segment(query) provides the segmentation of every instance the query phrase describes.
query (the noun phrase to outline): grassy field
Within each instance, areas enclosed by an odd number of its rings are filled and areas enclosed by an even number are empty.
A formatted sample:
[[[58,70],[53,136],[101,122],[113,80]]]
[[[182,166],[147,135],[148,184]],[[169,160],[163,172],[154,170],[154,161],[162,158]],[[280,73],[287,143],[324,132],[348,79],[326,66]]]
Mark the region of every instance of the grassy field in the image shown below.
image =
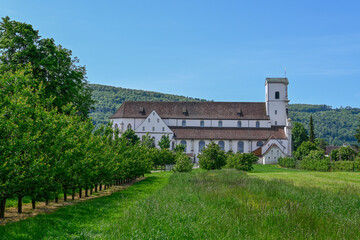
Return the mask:
[[[194,239],[360,239],[360,173],[324,173],[282,169],[275,166],[266,166],[256,165],[254,171],[247,173],[230,170],[209,171],[197,170],[187,174],[156,173],[151,175],[146,179],[121,192],[117,192],[110,196],[91,200],[61,209],[52,214],[38,216],[34,218],[0,227],[0,239]]]

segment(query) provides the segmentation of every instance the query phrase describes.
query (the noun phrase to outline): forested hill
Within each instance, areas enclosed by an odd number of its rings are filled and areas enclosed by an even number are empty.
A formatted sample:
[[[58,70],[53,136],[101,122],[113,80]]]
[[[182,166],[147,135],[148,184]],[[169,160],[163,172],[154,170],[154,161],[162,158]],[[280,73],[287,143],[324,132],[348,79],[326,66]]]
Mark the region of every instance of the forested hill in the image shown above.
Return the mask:
[[[92,95],[93,99],[98,102],[95,105],[95,110],[90,115],[93,119],[95,125],[106,124],[109,120],[109,116],[115,113],[116,111],[124,101],[207,101],[204,99],[193,98],[181,96],[148,91],[129,89],[118,87],[94,84],[89,84],[93,91]]]
[[[330,106],[324,105],[291,104],[289,108],[289,117],[294,121],[300,122],[304,125],[306,129],[309,129],[309,123],[310,115],[312,115],[314,120],[315,130],[316,137],[325,139],[330,145],[341,145],[344,143],[353,144],[357,143],[354,135],[359,123],[360,113],[360,109],[348,107],[344,108],[334,109]],[[108,117],[114,113],[125,100],[140,101],[205,101],[204,99],[192,98],[181,96],[140,90],[136,90],[95,84],[90,85],[93,90],[93,99],[97,101],[95,105],[95,111],[90,114],[93,120],[96,125],[103,124],[108,122]]]

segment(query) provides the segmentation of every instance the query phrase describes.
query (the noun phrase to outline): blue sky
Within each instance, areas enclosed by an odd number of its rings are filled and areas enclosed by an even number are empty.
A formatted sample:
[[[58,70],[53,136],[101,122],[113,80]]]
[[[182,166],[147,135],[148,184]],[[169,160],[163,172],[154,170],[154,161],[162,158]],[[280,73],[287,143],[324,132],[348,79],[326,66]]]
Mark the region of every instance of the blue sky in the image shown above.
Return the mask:
[[[360,1],[306,1],[255,1],[220,1],[185,1],[161,1],[153,0],[105,1],[77,0],[70,1],[0,0],[0,17],[9,16],[11,19],[32,24],[34,28],[39,30],[41,36],[54,38],[57,44],[69,49],[79,58],[81,65],[86,65],[88,80],[92,83],[163,92],[218,101],[264,101],[264,83],[266,77],[284,77],[284,68],[290,81],[289,90],[290,103],[325,104],[336,107],[343,106],[360,107]]]

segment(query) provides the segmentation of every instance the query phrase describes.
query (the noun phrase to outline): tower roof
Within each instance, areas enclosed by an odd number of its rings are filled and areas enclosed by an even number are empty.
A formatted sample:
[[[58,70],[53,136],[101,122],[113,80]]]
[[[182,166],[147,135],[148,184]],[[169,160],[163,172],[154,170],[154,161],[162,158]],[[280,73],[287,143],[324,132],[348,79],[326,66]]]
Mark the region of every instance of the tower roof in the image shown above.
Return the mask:
[[[289,78],[266,78],[266,83],[264,84],[271,83],[282,83],[287,85],[289,84],[288,79]]]

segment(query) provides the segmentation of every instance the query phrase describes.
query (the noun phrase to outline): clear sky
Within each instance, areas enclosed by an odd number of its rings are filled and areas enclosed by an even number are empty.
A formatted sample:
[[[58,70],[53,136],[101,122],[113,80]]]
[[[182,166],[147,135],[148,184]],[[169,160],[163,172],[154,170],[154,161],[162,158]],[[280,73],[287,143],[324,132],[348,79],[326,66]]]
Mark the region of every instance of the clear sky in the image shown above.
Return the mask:
[[[9,16],[11,19],[32,24],[34,28],[39,30],[41,36],[54,38],[56,43],[73,51],[73,55],[79,57],[81,65],[86,65],[88,80],[92,83],[163,92],[218,101],[264,101],[264,83],[266,77],[284,77],[284,69],[290,82],[289,89],[290,103],[327,104],[335,107],[344,106],[360,107],[360,1],[305,0],[297,1],[255,0],[251,1],[229,0],[207,1],[193,0],[158,0],[130,0],[126,1],[114,0],[93,1],[89,0],[0,0],[0,17]]]

